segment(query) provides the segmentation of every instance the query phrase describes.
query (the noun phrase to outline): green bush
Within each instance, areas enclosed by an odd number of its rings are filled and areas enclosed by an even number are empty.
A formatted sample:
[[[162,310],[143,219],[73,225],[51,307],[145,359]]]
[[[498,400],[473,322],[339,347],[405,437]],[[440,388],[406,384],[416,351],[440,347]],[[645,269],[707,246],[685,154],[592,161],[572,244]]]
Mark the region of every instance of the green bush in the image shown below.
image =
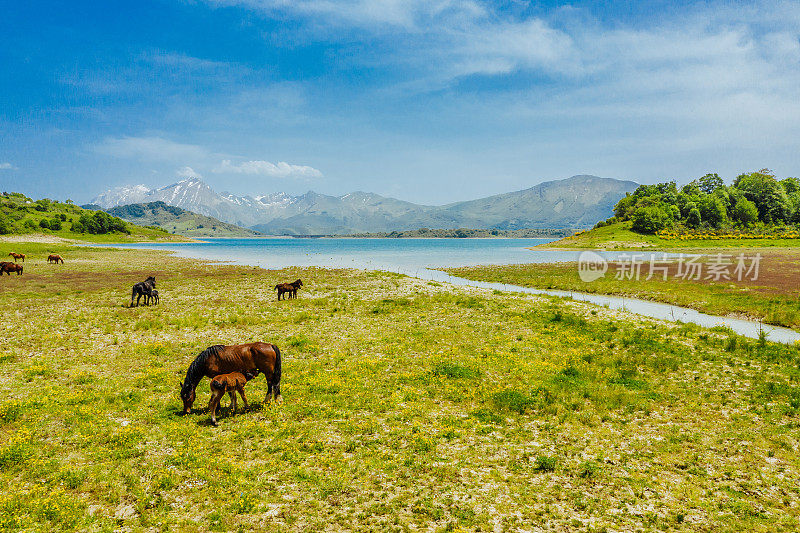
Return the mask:
[[[649,206],[637,208],[634,212],[632,218],[632,230],[638,233],[647,234],[653,234],[660,230],[665,228],[671,222],[671,218],[661,206]]]

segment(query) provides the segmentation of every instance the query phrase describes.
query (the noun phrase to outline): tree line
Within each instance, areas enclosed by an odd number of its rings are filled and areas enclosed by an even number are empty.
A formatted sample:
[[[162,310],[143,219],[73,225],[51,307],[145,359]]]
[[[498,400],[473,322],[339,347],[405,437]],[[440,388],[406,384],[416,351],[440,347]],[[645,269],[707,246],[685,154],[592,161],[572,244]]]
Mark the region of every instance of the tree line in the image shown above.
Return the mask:
[[[632,231],[644,234],[653,234],[663,229],[702,228],[715,230],[738,229],[753,229],[800,224],[800,180],[793,177],[778,180],[772,171],[763,169],[756,172],[741,174],[734,179],[732,185],[727,186],[718,174],[712,173],[695,180],[679,189],[675,181],[639,186],[633,193],[629,193],[616,204],[613,217],[594,226],[601,227],[615,222],[630,221]]]

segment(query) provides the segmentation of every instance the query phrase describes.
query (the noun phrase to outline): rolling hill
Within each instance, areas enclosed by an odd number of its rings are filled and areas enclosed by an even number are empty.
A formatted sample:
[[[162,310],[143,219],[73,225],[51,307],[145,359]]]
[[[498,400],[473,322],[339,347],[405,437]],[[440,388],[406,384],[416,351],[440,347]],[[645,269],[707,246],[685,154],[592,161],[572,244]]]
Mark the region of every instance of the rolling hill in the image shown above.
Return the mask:
[[[124,220],[143,226],[155,226],[163,229],[171,233],[194,237],[233,237],[238,238],[259,236],[259,233],[253,230],[226,223],[216,219],[174,206],[169,205],[162,201],[156,201],[143,204],[139,203],[115,207],[108,210],[109,213]]]

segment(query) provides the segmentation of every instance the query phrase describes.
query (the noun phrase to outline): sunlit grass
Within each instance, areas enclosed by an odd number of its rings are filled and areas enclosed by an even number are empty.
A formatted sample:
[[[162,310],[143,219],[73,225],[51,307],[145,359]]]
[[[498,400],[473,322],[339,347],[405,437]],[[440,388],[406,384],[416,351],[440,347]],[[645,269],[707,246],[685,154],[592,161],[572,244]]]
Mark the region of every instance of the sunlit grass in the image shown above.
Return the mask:
[[[445,270],[452,275],[469,279],[544,289],[551,289],[602,294],[622,295],[640,299],[658,301],[691,308],[714,315],[748,317],[770,324],[791,327],[800,327],[800,293],[796,282],[800,277],[800,265],[799,260],[778,262],[774,257],[768,256],[761,264],[761,281],[720,280],[716,282],[703,279],[697,281],[679,279],[674,276],[674,272],[665,280],[658,276],[648,280],[647,263],[638,279],[616,279],[613,268],[609,268],[605,277],[586,283],[580,279],[577,262],[545,264],[491,265],[450,268]]]
[[[393,274],[315,268],[268,271],[247,267],[207,266],[154,252],[69,248],[65,266],[31,262],[24,276],[0,279],[0,302],[7,313],[0,327],[0,480],[7,489],[0,497],[0,528],[35,530],[219,530],[531,530],[537,527],[567,530],[797,530],[799,523],[797,418],[800,413],[800,351],[686,325],[673,327],[631,319],[582,304],[434,284]],[[208,379],[201,382],[193,414],[179,417],[178,383],[195,354],[210,344],[273,341],[284,353],[283,406],[265,408],[266,383],[260,376],[246,385],[253,410],[232,416],[223,407],[218,429],[207,426]],[[131,284],[154,272],[162,298],[159,306],[127,309]],[[300,276],[307,283],[297,300],[277,302],[271,286]]]

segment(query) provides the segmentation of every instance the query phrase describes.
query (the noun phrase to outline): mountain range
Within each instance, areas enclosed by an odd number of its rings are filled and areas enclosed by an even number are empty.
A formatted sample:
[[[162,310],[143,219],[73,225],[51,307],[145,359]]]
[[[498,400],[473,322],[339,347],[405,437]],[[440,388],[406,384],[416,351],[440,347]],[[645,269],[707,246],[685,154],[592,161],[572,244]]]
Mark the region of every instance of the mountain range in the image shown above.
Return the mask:
[[[339,196],[328,196],[311,191],[299,196],[276,193],[259,196],[239,196],[224,192],[219,194],[199,178],[192,177],[159,189],[150,189],[142,185],[115,188],[95,197],[91,202],[105,209],[123,205],[159,202],[174,206],[267,234],[280,235],[311,235],[412,230],[425,227],[440,229],[464,228],[512,230],[526,228],[584,228],[610,216],[617,201],[638,186],[635,182],[579,174],[568,179],[545,182],[528,189],[467,201],[438,206],[421,205],[361,191]]]

